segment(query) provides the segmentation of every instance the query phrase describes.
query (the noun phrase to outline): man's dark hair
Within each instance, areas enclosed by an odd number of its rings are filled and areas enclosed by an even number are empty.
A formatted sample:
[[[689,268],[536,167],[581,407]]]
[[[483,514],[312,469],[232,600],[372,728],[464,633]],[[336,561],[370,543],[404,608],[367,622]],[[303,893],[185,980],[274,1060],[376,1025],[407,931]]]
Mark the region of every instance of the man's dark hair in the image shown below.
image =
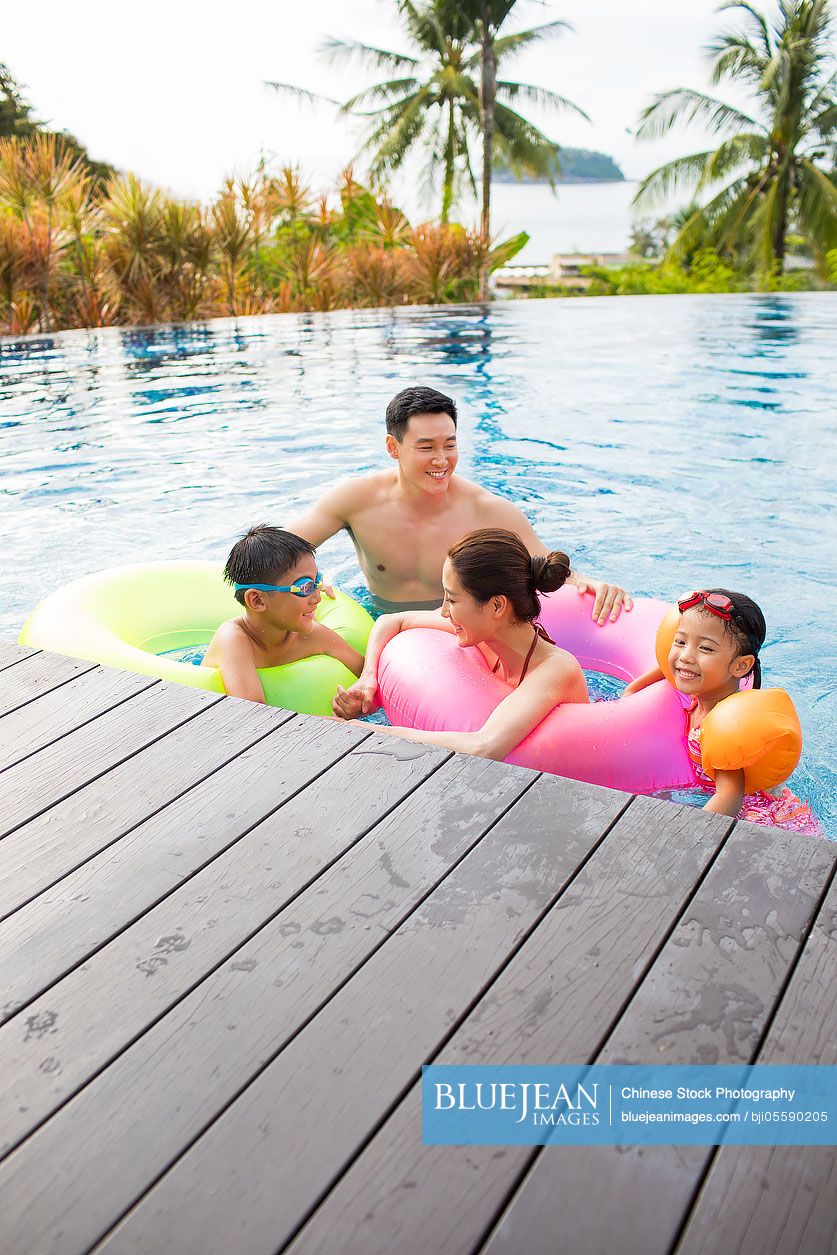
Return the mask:
[[[314,546],[295,534],[267,524],[262,524],[253,527],[235,543],[229,555],[224,571],[224,579],[231,584],[278,584],[283,582],[283,578],[302,558],[315,556]],[[236,601],[245,606],[245,588],[235,592]]]
[[[449,414],[456,428],[457,420],[457,412],[455,402],[448,396],[428,387],[410,387],[399,392],[389,403],[386,410],[386,431],[401,443],[405,434],[410,418],[416,415],[444,413]]]

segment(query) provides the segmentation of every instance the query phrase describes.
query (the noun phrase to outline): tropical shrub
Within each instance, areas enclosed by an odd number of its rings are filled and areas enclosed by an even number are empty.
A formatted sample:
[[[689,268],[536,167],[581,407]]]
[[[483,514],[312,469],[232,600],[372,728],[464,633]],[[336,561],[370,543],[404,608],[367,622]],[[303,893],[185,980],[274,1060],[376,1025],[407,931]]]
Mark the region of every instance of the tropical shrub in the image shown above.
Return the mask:
[[[502,266],[526,243],[525,233],[497,245],[455,224],[412,226],[398,207],[359,183],[350,166],[340,174],[335,196],[315,195],[296,166],[285,166],[276,175],[262,168],[250,179],[228,179],[210,207],[171,197],[130,174],[117,174],[100,185],[55,136],[34,135],[0,141],[0,333],[22,334],[62,327],[124,325],[281,311],[327,310],[352,305],[369,306],[469,300],[476,296],[480,269]]]

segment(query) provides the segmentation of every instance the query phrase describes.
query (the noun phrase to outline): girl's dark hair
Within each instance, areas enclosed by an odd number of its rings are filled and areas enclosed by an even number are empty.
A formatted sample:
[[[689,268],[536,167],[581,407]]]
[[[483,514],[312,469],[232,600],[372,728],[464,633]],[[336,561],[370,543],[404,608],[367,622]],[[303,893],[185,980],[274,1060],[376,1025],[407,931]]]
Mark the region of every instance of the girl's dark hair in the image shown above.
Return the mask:
[[[759,655],[766,639],[766,622],[762,611],[752,598],[744,594],[721,588],[713,588],[705,591],[727,596],[732,604],[731,619],[725,623],[725,628],[734,638],[741,654],[755,654],[754,666],[749,674],[753,674],[753,688],[760,688],[762,678],[761,665]]]
[[[229,555],[224,571],[224,579],[232,585],[249,583],[278,584],[283,582],[283,577],[305,557],[315,557],[315,550],[310,543],[295,534],[267,524],[262,524],[253,527],[235,543]],[[235,592],[235,597],[241,606],[245,604],[245,588]]]
[[[548,592],[555,591],[563,585],[570,573],[570,561],[565,553],[556,550],[545,556],[532,557],[520,537],[506,529],[488,528],[471,532],[451,547],[448,556],[465,591],[480,604],[486,604],[492,596],[502,595],[508,598],[516,618],[519,622],[532,622],[540,615],[540,602],[536,591]]]

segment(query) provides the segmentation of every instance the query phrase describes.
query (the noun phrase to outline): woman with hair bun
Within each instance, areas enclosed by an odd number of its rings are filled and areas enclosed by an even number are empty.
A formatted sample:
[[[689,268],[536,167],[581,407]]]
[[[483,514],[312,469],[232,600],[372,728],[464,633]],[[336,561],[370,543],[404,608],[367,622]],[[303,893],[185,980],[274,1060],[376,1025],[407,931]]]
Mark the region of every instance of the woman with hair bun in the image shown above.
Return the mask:
[[[370,636],[363,670],[357,682],[348,689],[338,689],[333,708],[336,715],[347,720],[377,708],[377,666],[383,647],[400,632],[416,627],[437,629],[455,636],[460,648],[474,648],[483,656],[486,667],[508,686],[509,692],[477,732],[427,731],[398,727],[377,729],[415,741],[498,760],[504,759],[558,704],[589,702],[583,671],[573,655],[555,645],[537,622],[540,612],[539,592],[553,592],[562,586],[571,572],[567,555],[557,551],[533,558],[519,536],[508,530],[490,528],[473,531],[451,547],[443,568],[444,603],[439,611],[406,611],[379,617]]]

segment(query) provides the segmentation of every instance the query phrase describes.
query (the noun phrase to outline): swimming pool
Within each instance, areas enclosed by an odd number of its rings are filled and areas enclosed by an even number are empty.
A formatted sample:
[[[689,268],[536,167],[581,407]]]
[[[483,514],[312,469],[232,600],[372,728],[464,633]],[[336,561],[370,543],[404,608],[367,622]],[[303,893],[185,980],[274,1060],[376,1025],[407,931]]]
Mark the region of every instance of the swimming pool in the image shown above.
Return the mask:
[[[544,539],[568,549],[578,569],[620,580],[634,591],[664,597],[715,583],[754,594],[766,613],[765,683],[787,687],[797,702],[805,734],[805,755],[794,782],[837,836],[837,779],[831,751],[837,708],[834,656],[835,552],[831,511],[837,492],[834,452],[837,296],[827,293],[792,296],[746,295],[499,302],[486,311],[475,307],[342,311],[327,315],[258,317],[144,330],[108,329],[0,341],[0,429],[5,556],[0,635],[14,639],[27,612],[48,592],[85,571],[152,557],[224,557],[236,535],[254,521],[282,522],[337,476],[383,465],[383,410],[392,393],[411,382],[424,382],[453,394],[460,405],[461,470],[520,503]],[[322,564],[330,577],[356,595],[361,589],[351,546],[344,535],[322,548]]]

